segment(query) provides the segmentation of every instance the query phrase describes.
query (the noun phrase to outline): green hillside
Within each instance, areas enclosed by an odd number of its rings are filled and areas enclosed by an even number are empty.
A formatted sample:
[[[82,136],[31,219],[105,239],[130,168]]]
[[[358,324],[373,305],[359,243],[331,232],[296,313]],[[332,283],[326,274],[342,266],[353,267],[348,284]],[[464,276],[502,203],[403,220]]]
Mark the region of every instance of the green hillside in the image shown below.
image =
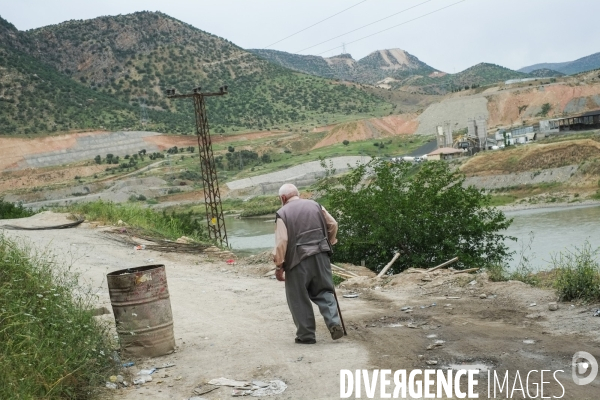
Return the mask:
[[[462,90],[497,83],[503,82],[510,79],[517,79],[531,77],[528,74],[512,70],[495,64],[485,63],[481,63],[455,74],[448,74],[441,77],[430,77],[424,76],[410,80],[410,85],[417,87],[425,93],[443,93]]]
[[[14,70],[28,68],[19,74],[21,83],[8,78],[2,84],[12,88],[20,85],[20,99],[14,99],[13,107],[20,105],[27,120],[1,121],[0,131],[23,133],[27,130],[37,132],[91,127],[112,129],[139,128],[140,99],[146,104],[150,120],[147,129],[169,132],[190,133],[194,126],[192,101],[172,101],[165,98],[165,89],[174,88],[181,94],[199,86],[212,92],[224,84],[229,86],[229,96],[208,99],[207,106],[213,131],[219,132],[292,126],[302,126],[390,113],[391,106],[379,98],[353,86],[295,72],[268,62],[242,49],[228,41],[195,28],[161,13],[141,12],[134,14],[104,17],[83,21],[71,21],[26,32],[17,32],[22,38],[23,50],[38,59],[37,63],[24,55],[15,58],[7,50],[1,62]],[[63,103],[68,102],[90,108],[92,118],[87,118],[85,113],[78,119],[65,112]],[[34,98],[39,86],[31,86],[40,70],[46,74],[43,79],[46,102],[42,107]],[[64,90],[47,89],[65,86],[68,81],[75,96],[64,96]],[[37,111],[41,108],[45,111],[43,116]]]

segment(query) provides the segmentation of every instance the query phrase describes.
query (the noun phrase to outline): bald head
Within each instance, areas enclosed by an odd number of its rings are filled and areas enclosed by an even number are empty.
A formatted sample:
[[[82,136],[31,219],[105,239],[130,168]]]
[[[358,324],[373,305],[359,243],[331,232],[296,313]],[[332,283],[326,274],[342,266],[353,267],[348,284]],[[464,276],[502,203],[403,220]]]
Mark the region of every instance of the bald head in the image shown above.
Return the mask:
[[[280,187],[279,192],[279,196],[286,196],[288,199],[294,196],[299,196],[299,192],[296,186],[292,184],[288,183],[285,184]]]

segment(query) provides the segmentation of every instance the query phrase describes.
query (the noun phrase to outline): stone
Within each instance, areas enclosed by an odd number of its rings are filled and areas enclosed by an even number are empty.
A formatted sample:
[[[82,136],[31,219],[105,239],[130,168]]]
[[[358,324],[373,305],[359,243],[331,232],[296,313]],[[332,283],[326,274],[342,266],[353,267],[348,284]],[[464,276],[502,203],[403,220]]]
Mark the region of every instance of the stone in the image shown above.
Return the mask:
[[[548,303],[548,308],[550,311],[554,311],[558,310],[559,307],[557,302],[552,302]]]
[[[485,294],[480,294],[479,297],[481,299],[486,299],[487,297],[487,295]]]

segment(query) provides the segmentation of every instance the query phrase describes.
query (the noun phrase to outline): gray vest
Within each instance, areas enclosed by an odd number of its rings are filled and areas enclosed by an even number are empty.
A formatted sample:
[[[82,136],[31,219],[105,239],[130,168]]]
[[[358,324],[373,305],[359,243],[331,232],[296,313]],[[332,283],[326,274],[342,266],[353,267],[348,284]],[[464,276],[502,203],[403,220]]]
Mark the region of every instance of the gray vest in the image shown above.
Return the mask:
[[[277,211],[276,218],[281,218],[286,226],[288,235],[288,240],[284,264],[285,269],[288,270],[294,267],[307,257],[323,252],[331,252],[331,248],[327,239],[327,229],[325,219],[320,205],[314,201],[303,199],[298,199],[289,202]]]

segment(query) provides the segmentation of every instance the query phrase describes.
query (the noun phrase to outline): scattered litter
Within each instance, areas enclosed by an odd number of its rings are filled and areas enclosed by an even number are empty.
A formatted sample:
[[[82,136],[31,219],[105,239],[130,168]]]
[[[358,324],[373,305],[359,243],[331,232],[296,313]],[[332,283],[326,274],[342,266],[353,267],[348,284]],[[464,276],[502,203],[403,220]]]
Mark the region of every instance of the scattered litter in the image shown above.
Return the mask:
[[[411,323],[410,322],[407,326],[408,328],[417,329],[418,329],[418,326],[415,325]]]
[[[436,340],[434,343],[434,344],[439,345],[441,345],[445,343],[445,341],[443,340]]]
[[[556,302],[552,302],[548,303],[548,308],[550,311],[554,311],[558,310],[558,303]]]
[[[138,372],[138,375],[150,375],[156,371],[156,368],[152,368],[150,369],[143,369]]]
[[[448,296],[445,298],[450,299],[461,299],[461,297],[453,296]]]
[[[402,327],[403,325],[398,323],[395,323],[388,325],[389,327],[394,328],[398,327]]]
[[[429,334],[431,335],[427,335],[426,338],[431,339],[437,338],[437,334]]]
[[[343,297],[346,298],[357,298],[359,295],[355,293],[351,293],[353,294],[344,294]]]
[[[157,370],[160,369],[169,368],[175,366],[175,364],[173,363],[167,363],[160,366],[158,366],[152,367]]]
[[[121,365],[125,368],[127,368],[135,365],[135,363],[134,362],[126,362]]]
[[[144,245],[136,245],[135,247],[134,245],[134,250],[143,250],[147,247]]]
[[[437,305],[437,303],[432,303],[431,305],[432,307]]]
[[[472,286],[477,284],[477,282],[478,281],[474,280],[470,282],[469,281],[469,285],[471,285]]]
[[[106,382],[106,388],[111,389],[117,389],[118,387],[116,383],[108,382]]]
[[[529,307],[534,307],[538,305],[534,302],[534,303],[529,304]]]
[[[438,361],[436,360],[428,360],[425,362],[429,365],[437,365],[438,363]]]
[[[124,381],[124,377],[121,375],[117,375],[116,377],[116,381],[120,383],[123,383]]]
[[[526,344],[535,344],[535,340],[527,339],[528,340],[523,340],[523,343]]]
[[[593,316],[596,317],[600,317],[600,309],[596,309],[594,312]]]
[[[410,306],[405,306],[401,308],[401,311],[405,311],[413,308]]]
[[[233,259],[228,259],[227,261],[226,259],[226,264],[230,265],[234,265],[235,264],[235,260]]]
[[[114,376],[110,376],[109,379],[110,382],[115,383],[117,382],[117,377],[113,375]]]
[[[254,381],[250,382],[246,381],[238,381],[226,378],[211,379],[208,383],[212,385],[223,386],[229,386],[234,388],[232,394],[233,397],[247,396],[258,397],[276,395],[283,393],[288,386],[281,380],[272,380],[267,383],[260,381]]]
[[[135,379],[133,382],[134,385],[139,385],[152,381],[152,376],[148,375],[143,375],[140,377]]]
[[[193,390],[194,394],[199,395],[201,395],[209,393],[220,388],[218,385],[217,387],[209,388],[206,389],[201,387],[198,387]]]
[[[435,348],[440,347],[444,344],[442,343],[435,343],[430,345],[425,349],[430,350],[431,350]]]

